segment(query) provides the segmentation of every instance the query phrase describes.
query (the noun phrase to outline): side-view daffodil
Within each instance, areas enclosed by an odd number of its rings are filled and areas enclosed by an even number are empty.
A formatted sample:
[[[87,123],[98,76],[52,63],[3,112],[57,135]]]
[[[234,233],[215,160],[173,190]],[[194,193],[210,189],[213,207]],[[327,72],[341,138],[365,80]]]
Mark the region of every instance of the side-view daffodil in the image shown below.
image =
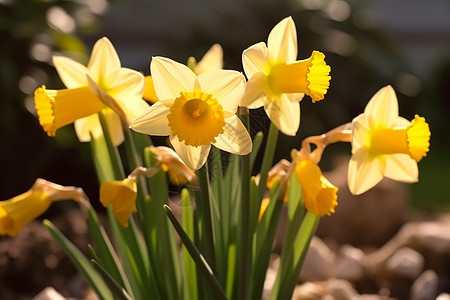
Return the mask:
[[[87,198],[81,188],[71,187],[65,187],[39,178],[27,192],[4,201],[0,201],[0,235],[8,235],[13,236],[17,235],[24,226],[45,212],[50,206],[55,201],[72,199],[80,203],[88,203]]]
[[[118,55],[110,41],[105,37],[95,43],[89,63],[87,67],[67,57],[53,56],[53,62],[60,77],[67,89],[57,90],[48,90],[44,85],[35,91],[35,104],[40,123],[49,136],[54,136],[57,129],[68,124],[75,123],[75,129],[80,142],[90,141],[92,135],[95,139],[103,134],[97,113],[102,110],[106,120],[114,146],[120,144],[124,138],[122,129],[139,116],[146,112],[149,106],[142,98],[144,87],[144,78],[139,72],[122,67]]]
[[[226,70],[214,70],[203,73],[197,76],[193,71],[186,66],[167,58],[155,57],[151,63],[151,72],[157,96],[160,101],[151,106],[150,110],[132,123],[131,128],[135,131],[151,135],[164,136],[169,135],[172,146],[187,166],[195,171],[204,165],[212,145],[230,153],[243,155],[249,153],[252,148],[251,138],[245,127],[235,114],[245,91],[245,80],[242,74],[236,71]]]
[[[188,61],[188,66],[192,65],[191,69],[192,69],[197,76],[207,71],[223,68],[223,50],[220,44],[214,44],[205,54],[199,62],[197,63],[194,57],[190,57]],[[145,76],[145,88],[144,92],[143,99],[148,101],[154,103],[158,101],[155,91],[152,77],[152,75]]]
[[[277,24],[269,34],[267,45],[263,42],[255,44],[244,51],[242,57],[244,70],[248,79],[247,90],[241,105],[250,108],[258,108],[263,106],[269,118],[283,134],[294,136],[298,130],[300,122],[300,108],[299,104],[305,93],[311,97],[314,102],[322,100],[327,91],[331,77],[329,75],[331,68],[325,62],[323,53],[314,50],[309,59],[297,61],[297,35],[294,22],[291,17],[287,17]]]
[[[330,215],[335,212],[335,208],[337,204],[337,193],[338,189],[325,178],[317,164],[310,160],[305,159],[298,162],[295,168],[296,175],[299,182],[302,187],[302,196],[305,204],[305,208],[317,216],[322,217],[326,215]]]
[[[109,207],[107,206],[112,205],[112,210],[114,215],[119,223],[124,227],[128,227],[128,223],[129,215],[137,212],[136,204],[137,192],[137,183],[135,179],[129,178],[125,178],[124,180],[110,181],[105,182],[101,185],[100,190],[100,201],[104,207]]]
[[[355,118],[352,122],[352,156],[349,164],[348,177],[349,190],[356,195],[363,193],[373,187],[385,177],[404,182],[418,182],[418,170],[417,163],[426,155],[429,150],[430,129],[425,119],[416,115],[411,122],[399,116],[398,111],[398,104],[394,89],[390,86],[386,86],[378,91],[368,103],[363,113]]]

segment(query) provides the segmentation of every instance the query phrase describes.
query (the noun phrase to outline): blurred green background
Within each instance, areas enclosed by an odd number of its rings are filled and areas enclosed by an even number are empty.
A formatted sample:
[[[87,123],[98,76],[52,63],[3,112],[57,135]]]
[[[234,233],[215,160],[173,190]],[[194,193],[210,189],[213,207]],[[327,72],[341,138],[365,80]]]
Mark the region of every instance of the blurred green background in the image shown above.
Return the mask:
[[[0,200],[5,200],[27,190],[38,176],[63,185],[82,186],[92,200],[97,201],[98,186],[90,155],[89,144],[78,142],[72,125],[59,129],[55,138],[48,137],[39,125],[34,109],[33,94],[35,88],[43,84],[52,89],[64,88],[50,60],[53,54],[69,56],[86,64],[94,42],[106,35],[113,43],[122,61],[122,65],[148,74],[151,56],[162,55],[184,63],[190,55],[200,59],[213,43],[220,43],[224,50],[225,68],[242,71],[241,55],[243,50],[259,41],[267,41],[268,32],[283,18],[290,15],[296,23],[299,45],[299,59],[308,58],[314,49],[325,53],[327,62],[332,68],[332,82],[325,100],[313,105],[307,96],[301,103],[302,112],[300,130],[296,137],[281,136],[277,159],[288,156],[291,148],[299,148],[301,140],[310,135],[320,134],[349,121],[361,112],[373,94],[383,86],[391,84],[397,92],[401,115],[411,120],[417,112],[429,122],[432,133],[430,153],[419,163],[420,182],[412,185],[412,208],[431,211],[450,210],[450,200],[446,192],[446,185],[449,178],[450,159],[447,154],[450,144],[447,121],[450,115],[450,3],[445,0],[347,0],[169,0],[165,1],[123,0],[108,1],[104,0],[0,0],[0,131],[3,141],[0,148],[1,169]],[[329,146],[324,155],[323,169],[331,168],[334,156],[351,151],[348,143]],[[252,133],[268,130],[268,121],[263,111],[252,111]]]

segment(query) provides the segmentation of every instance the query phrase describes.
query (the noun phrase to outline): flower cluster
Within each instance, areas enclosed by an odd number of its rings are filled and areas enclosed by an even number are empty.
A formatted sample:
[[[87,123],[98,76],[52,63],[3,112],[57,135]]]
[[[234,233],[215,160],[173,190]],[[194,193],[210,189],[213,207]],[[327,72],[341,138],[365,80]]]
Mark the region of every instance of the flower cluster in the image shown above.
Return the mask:
[[[23,226],[46,211],[53,201],[73,198],[88,211],[88,225],[93,240],[94,268],[89,264],[49,221],[44,221],[47,227],[72,258],[102,299],[211,299],[213,294],[221,299],[260,299],[282,205],[287,207],[288,215],[286,236],[278,275],[269,299],[281,299],[291,295],[310,241],[321,217],[335,213],[339,189],[327,179],[319,167],[322,154],[328,145],[338,142],[351,142],[352,150],[348,171],[348,188],[356,195],[366,192],[385,177],[404,182],[418,181],[418,163],[429,151],[430,129],[424,118],[417,115],[410,121],[398,116],[398,100],[392,87],[386,86],[375,94],[362,113],[351,121],[321,135],[308,137],[292,153],[291,161],[283,160],[272,167],[278,132],[295,137],[300,127],[300,102],[306,94],[314,103],[324,99],[329,87],[331,69],[321,52],[314,50],[309,58],[297,60],[297,35],[293,18],[287,17],[277,24],[269,34],[267,42],[260,42],[242,51],[243,72],[223,69],[223,51],[219,44],[214,45],[198,63],[191,56],[186,65],[158,55],[150,60],[150,75],[144,77],[140,72],[122,67],[116,50],[107,38],[100,39],[95,45],[87,67],[68,58],[55,56],[53,62],[66,89],[50,90],[43,85],[35,90],[35,104],[40,125],[49,136],[54,136],[59,128],[73,123],[79,140],[91,143],[94,161],[100,184],[99,202],[106,208],[117,249],[113,248],[110,240],[81,189],[61,186],[40,180],[27,192],[0,203],[0,234],[17,235]],[[271,121],[259,174],[252,177],[254,163],[263,139],[262,134],[249,135],[249,109],[263,108]],[[181,224],[170,210],[169,183],[181,186]],[[149,136],[168,136],[169,146],[154,146]],[[180,252],[170,221],[185,248]],[[230,158],[226,165],[222,164],[221,151],[227,152]],[[208,161],[212,161],[219,168],[208,168]]]

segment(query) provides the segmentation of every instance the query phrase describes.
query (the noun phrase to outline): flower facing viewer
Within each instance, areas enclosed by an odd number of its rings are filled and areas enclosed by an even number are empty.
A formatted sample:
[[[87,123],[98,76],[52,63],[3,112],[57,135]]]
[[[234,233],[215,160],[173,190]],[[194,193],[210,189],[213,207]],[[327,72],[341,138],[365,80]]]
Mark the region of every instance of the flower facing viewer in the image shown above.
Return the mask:
[[[352,123],[352,156],[349,164],[348,177],[348,183],[351,192],[356,195],[363,193],[377,184],[384,177],[403,182],[416,182],[418,178],[418,170],[417,163],[427,154],[429,147],[430,131],[425,119],[416,115],[414,119],[410,122],[398,115],[398,104],[395,92],[391,86],[386,86],[377,92],[368,103],[363,113],[354,119]]]
[[[213,70],[197,75],[186,66],[169,59],[161,57],[155,57],[151,63],[151,72],[157,97],[160,101],[154,104],[147,113],[133,122],[131,126],[135,131],[151,135],[163,136],[169,135],[171,143],[177,153],[190,169],[196,170],[203,166],[210,150],[211,144],[225,151],[236,154],[248,154],[252,148],[251,139],[245,127],[235,114],[245,90],[245,79],[239,72],[226,70]]]
[[[214,44],[205,54],[199,62],[197,63],[194,57],[190,57],[188,60],[188,66],[192,65],[191,69],[194,71],[197,76],[207,71],[223,68],[223,50],[220,44]],[[153,76],[149,75],[145,77],[145,88],[143,98],[149,102],[154,103],[158,101],[155,91],[152,77]]]
[[[295,135],[299,127],[300,121],[300,109],[299,104],[305,93],[311,97],[314,102],[322,100],[327,91],[331,77],[329,75],[331,69],[324,61],[324,54],[314,50],[311,57],[297,62],[297,35],[293,19],[289,17],[284,19],[273,28],[269,35],[267,45],[263,42],[254,45],[243,52],[243,65],[245,73],[249,80],[242,105],[251,108],[257,108],[263,106],[271,121],[286,135]]]
[[[148,105],[142,98],[144,87],[144,78],[139,72],[122,67],[118,56],[111,42],[105,37],[95,43],[89,63],[87,67],[69,58],[58,56],[53,56],[53,62],[60,77],[67,89],[59,90],[48,90],[44,85],[35,91],[35,104],[41,125],[49,136],[54,136],[57,129],[68,124],[75,122],[75,130],[80,141],[90,141],[91,133],[96,138],[103,134],[97,114],[102,108],[110,133],[113,142],[116,146],[124,140],[123,133],[121,128],[125,127],[148,109]]]

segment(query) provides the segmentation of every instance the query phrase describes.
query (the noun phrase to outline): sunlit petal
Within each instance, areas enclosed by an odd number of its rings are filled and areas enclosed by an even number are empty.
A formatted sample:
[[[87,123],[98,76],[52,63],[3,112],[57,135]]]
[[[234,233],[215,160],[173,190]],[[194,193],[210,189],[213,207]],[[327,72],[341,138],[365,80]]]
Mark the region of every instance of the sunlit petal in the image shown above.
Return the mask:
[[[348,185],[351,193],[357,195],[361,194],[365,192],[374,186],[382,180],[385,169],[385,163],[383,158],[376,158],[370,157],[365,149],[362,148],[353,154],[351,159],[349,163],[348,172]]]
[[[152,59],[150,67],[156,94],[159,100],[174,99],[180,96],[180,92],[185,91],[193,91],[196,76],[193,71],[184,65],[167,58],[161,57],[156,57]]]
[[[149,135],[166,136],[170,134],[170,128],[168,125],[168,121],[167,116],[170,112],[170,109],[166,107],[159,102],[153,104],[147,113],[142,116],[138,118],[131,124],[131,128],[137,132],[144,133]]]
[[[85,66],[69,58],[60,56],[53,56],[53,64],[54,64],[59,76],[66,87],[70,89],[75,88],[86,86],[88,85],[86,77],[88,70]]]
[[[268,50],[264,42],[260,42],[250,47],[244,51],[242,56],[243,66],[247,78],[253,77],[255,73],[260,72],[265,72],[268,67],[269,61],[268,54]]]
[[[241,102],[241,106],[252,108],[258,108],[264,105],[265,97],[264,88],[264,84],[266,77],[263,72],[258,72],[253,75],[247,83],[245,89],[245,93],[243,97]]]
[[[249,153],[252,149],[252,142],[249,134],[247,130],[243,124],[237,116],[234,115],[229,118],[225,120],[227,122],[224,128],[224,134],[219,134],[216,138],[216,142],[212,144],[222,150],[235,154],[244,155]]]
[[[399,115],[398,110],[398,104],[395,92],[391,86],[386,86],[378,91],[372,98],[367,105],[364,111],[364,113],[369,115],[371,118],[372,126],[381,126],[387,128],[389,128],[393,126]]]
[[[170,136],[170,141],[175,150],[180,157],[187,166],[193,170],[196,170],[202,167],[205,163],[209,153],[211,145],[204,145],[196,147],[191,146],[187,146],[184,142],[180,142],[177,137]]]
[[[241,101],[245,91],[245,79],[243,75],[237,71],[223,70],[213,70],[201,74],[198,76],[198,80],[201,86],[201,90],[205,93],[211,94],[222,105],[223,109],[234,114]]]
[[[266,102],[264,107],[267,114],[269,118],[277,127],[280,131],[287,135],[295,136],[298,130],[300,123],[300,106],[298,102],[292,102],[285,93],[279,98],[269,98]]]
[[[270,60],[275,62],[282,63],[295,61],[297,57],[297,35],[294,21],[293,21],[292,17],[287,17],[277,24],[272,30],[269,35],[268,40],[268,48],[270,56]]]
[[[79,141],[84,142],[89,142],[91,139],[91,134],[96,139],[103,135],[103,134],[99,120],[98,115],[94,114],[87,117],[79,119],[74,123],[75,130]]]
[[[418,182],[418,167],[416,161],[407,154],[395,154],[391,155],[386,155],[386,165],[385,176],[394,180],[405,182]]]
[[[223,67],[223,52],[222,47],[218,44],[214,44],[205,54],[201,60],[196,65],[194,70],[197,75],[198,75],[207,71],[213,70],[216,69],[222,69]]]
[[[121,65],[119,58],[116,51],[111,43],[108,38],[104,37],[98,40],[94,46],[88,66],[89,73],[93,80],[97,82],[101,86],[108,86],[112,83],[110,81],[114,79],[110,75],[116,72],[120,69]]]
[[[368,136],[370,128],[370,120],[369,116],[365,114],[362,114],[358,116],[352,121],[352,153],[354,153],[362,147],[367,145]]]

